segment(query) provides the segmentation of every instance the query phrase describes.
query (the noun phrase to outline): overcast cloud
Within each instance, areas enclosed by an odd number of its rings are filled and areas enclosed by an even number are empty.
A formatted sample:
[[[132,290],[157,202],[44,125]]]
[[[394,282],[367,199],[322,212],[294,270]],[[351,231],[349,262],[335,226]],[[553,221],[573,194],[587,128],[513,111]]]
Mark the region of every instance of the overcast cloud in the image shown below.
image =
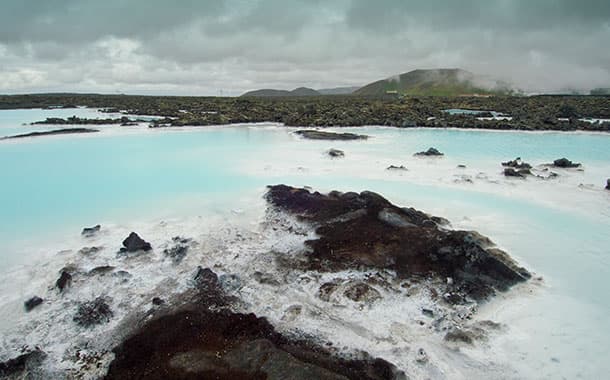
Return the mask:
[[[247,90],[262,88],[326,87],[362,85],[371,81],[419,68],[460,68],[509,82],[526,91],[588,90],[594,87],[610,87],[610,0],[423,0],[341,0],[337,1],[305,0],[183,0],[175,2],[156,0],[138,1],[116,0],[3,0],[0,9],[0,93],[64,91],[121,93],[207,95],[238,95]]]

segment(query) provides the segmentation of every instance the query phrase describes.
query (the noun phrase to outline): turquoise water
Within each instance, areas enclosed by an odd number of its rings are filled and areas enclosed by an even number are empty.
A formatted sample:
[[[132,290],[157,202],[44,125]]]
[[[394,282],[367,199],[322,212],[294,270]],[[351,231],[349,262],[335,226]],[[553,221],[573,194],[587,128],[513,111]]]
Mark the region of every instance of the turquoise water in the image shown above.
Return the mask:
[[[0,142],[0,211],[0,240],[5,243],[0,255],[0,272],[33,259],[25,253],[24,244],[78,233],[82,227],[106,222],[155,221],[178,215],[204,215],[211,210],[226,211],[255,205],[267,184],[286,183],[298,186],[308,185],[320,190],[374,190],[401,205],[411,206],[449,218],[457,228],[477,229],[490,237],[529,268],[546,279],[549,288],[545,296],[527,305],[528,318],[506,311],[497,318],[514,318],[531,337],[517,349],[507,344],[506,350],[516,349],[521,355],[540,355],[549,347],[563,361],[556,369],[545,367],[551,377],[556,374],[593,376],[609,369],[598,349],[600,338],[610,333],[610,323],[604,318],[610,308],[610,235],[610,192],[603,189],[610,172],[610,136],[599,134],[572,134],[377,128],[371,127],[352,130],[373,136],[365,142],[324,142],[303,140],[292,134],[289,128],[262,125],[153,130],[144,127],[126,128],[107,126],[100,134],[83,136],[57,136]],[[561,171],[557,182],[506,180],[498,163],[519,156],[536,165],[564,156],[584,164],[584,171]],[[75,114],[74,110],[29,110],[25,111],[0,111],[0,131],[21,129],[20,124],[51,117],[65,117]],[[417,159],[411,154],[435,146],[447,155],[441,159]],[[323,152],[331,146],[347,151],[342,160],[330,160]],[[384,170],[388,164],[404,164],[409,168],[408,172],[396,174]],[[472,183],[455,182],[460,175],[471,175]],[[541,336],[537,338],[534,325],[543,325]],[[579,361],[597,364],[585,370]],[[456,169],[457,164],[466,164],[468,169]],[[538,364],[526,362],[529,371]]]

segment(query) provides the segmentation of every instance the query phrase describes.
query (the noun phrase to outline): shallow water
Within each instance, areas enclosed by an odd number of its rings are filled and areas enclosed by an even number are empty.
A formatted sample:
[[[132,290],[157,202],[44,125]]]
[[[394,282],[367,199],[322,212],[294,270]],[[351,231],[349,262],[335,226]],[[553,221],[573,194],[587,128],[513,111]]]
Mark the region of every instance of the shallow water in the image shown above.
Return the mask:
[[[224,222],[231,231],[243,229],[255,233],[265,206],[261,198],[267,184],[285,183],[297,186],[311,186],[317,190],[374,190],[395,203],[449,218],[455,228],[479,230],[531,270],[544,278],[542,287],[519,287],[479,310],[480,317],[508,324],[508,331],[492,339],[487,347],[462,348],[463,352],[480,364],[449,369],[460,360],[460,353],[439,350],[437,357],[450,363],[441,371],[449,378],[485,377],[483,368],[490,362],[504,368],[500,378],[602,378],[610,369],[604,353],[610,347],[604,338],[610,333],[610,323],[606,318],[610,305],[610,235],[610,193],[602,188],[610,174],[610,134],[497,132],[432,129],[353,128],[354,132],[373,136],[365,142],[331,142],[303,140],[291,133],[292,129],[271,124],[255,125],[150,130],[146,126],[132,127],[102,126],[100,134],[55,136],[0,142],[0,170],[3,180],[0,189],[0,239],[5,245],[0,253],[2,328],[8,339],[0,347],[9,351],[15,338],[10,336],[24,317],[20,305],[26,297],[42,291],[56,278],[56,270],[74,259],[74,252],[88,243],[79,236],[82,227],[101,223],[109,232],[95,241],[116,251],[124,234],[135,228],[157,247],[174,234],[203,237],[205,249],[218,250],[214,239],[222,240]],[[372,339],[389,333],[381,315],[400,316],[400,309],[380,305],[367,316],[354,317],[353,323],[371,334],[335,332],[336,326],[304,320],[325,336],[376,353],[400,365],[400,350]],[[564,156],[585,166],[583,171],[552,169],[561,176],[552,180],[503,178],[500,162],[519,157],[536,166]],[[31,110],[23,111],[0,111],[0,131],[21,130],[20,124],[51,117],[86,116],[73,110]],[[170,272],[162,265],[143,277],[140,287],[154,288]],[[281,316],[258,305],[269,301],[254,293],[250,295],[254,310],[282,325]],[[443,158],[415,158],[413,153],[434,146],[446,154]],[[331,147],[345,150],[345,159],[330,159],[324,152]],[[225,244],[224,248],[255,252],[257,247]],[[408,171],[387,171],[388,165],[406,165]],[[180,269],[176,273],[186,274],[196,265],[195,261]],[[226,264],[224,256],[216,259]]]

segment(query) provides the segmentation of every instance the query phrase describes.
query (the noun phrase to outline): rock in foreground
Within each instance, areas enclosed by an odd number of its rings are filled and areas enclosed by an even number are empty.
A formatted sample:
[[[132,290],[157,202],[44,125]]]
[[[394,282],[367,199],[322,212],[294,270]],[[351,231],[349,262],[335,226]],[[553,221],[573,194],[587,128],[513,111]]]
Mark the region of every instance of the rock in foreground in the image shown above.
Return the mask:
[[[337,149],[332,148],[328,150],[327,153],[331,158],[340,158],[345,156],[345,155],[344,151]]]
[[[64,129],[60,129],[48,131],[37,132],[33,132],[22,134],[8,136],[0,138],[0,140],[7,139],[14,139],[31,137],[35,137],[53,135],[79,134],[86,133],[94,133],[100,131],[96,129],[82,128],[66,128]]]
[[[397,207],[378,194],[369,191],[341,193],[335,191],[326,195],[284,185],[270,186],[266,198],[270,204],[281,211],[291,214],[313,225],[319,238],[307,241],[310,251],[305,253],[308,270],[336,271],[363,267],[394,270],[401,277],[433,275],[443,281],[447,278],[453,279],[446,292],[454,294],[452,303],[456,303],[467,298],[482,300],[493,294],[496,290],[503,291],[520,282],[527,280],[530,276],[529,272],[518,266],[505,252],[493,247],[493,243],[487,238],[475,232],[450,230],[444,227],[443,219],[430,216],[414,209]]]
[[[370,137],[366,135],[362,135],[351,133],[341,133],[329,132],[314,130],[300,130],[293,132],[307,139],[320,140],[364,140]]]
[[[44,300],[37,296],[35,296],[31,298],[24,302],[24,307],[26,311],[27,312],[28,312],[40,305],[44,302]]]
[[[152,249],[151,244],[142,239],[137,233],[131,232],[129,236],[122,242],[123,246],[120,250],[120,252],[130,252],[145,251],[149,251]]]
[[[73,318],[74,322],[81,326],[88,327],[107,322],[113,317],[113,313],[103,297],[98,297],[91,301],[81,303],[78,307],[75,315]]]
[[[0,378],[7,379],[31,379],[38,378],[35,370],[46,357],[46,353],[38,348],[24,353],[16,357],[0,363]]]
[[[526,168],[522,169],[515,169],[511,167],[506,167],[503,172],[506,177],[515,177],[524,178],[528,175],[532,174],[530,170]]]
[[[111,364],[106,379],[300,379],[304,380],[319,379],[405,379],[404,374],[386,361],[365,356],[358,360],[349,360],[334,356],[323,348],[304,341],[292,340],[278,333],[268,321],[253,314],[236,313],[228,309],[223,301],[227,299],[219,284],[217,275],[208,268],[199,268],[195,277],[200,302],[194,302],[182,309],[160,316],[145,324],[129,338],[114,349],[115,359]]]
[[[413,155],[415,156],[443,156],[444,154],[435,148],[433,146],[426,151],[418,152]]]
[[[506,167],[518,169],[530,169],[533,167],[528,163],[522,161],[520,157],[517,157],[516,159],[503,162],[501,164]]]
[[[101,227],[99,224],[92,227],[86,227],[82,229],[81,235],[85,237],[90,237],[94,236],[100,231]]]
[[[552,166],[562,168],[577,168],[581,166],[581,164],[579,163],[575,163],[570,160],[566,158],[555,159]]]

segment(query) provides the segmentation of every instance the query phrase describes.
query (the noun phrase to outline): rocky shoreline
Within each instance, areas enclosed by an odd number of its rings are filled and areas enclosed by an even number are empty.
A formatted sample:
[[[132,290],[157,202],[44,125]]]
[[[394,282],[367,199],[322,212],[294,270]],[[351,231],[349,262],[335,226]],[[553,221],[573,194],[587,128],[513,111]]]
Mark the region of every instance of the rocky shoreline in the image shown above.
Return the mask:
[[[59,129],[47,131],[38,131],[15,135],[7,136],[0,138],[0,140],[16,139],[32,137],[36,137],[56,135],[76,134],[91,133],[95,133],[100,131],[96,129],[86,128],[65,128],[63,129]]]
[[[61,328],[119,337],[107,348],[92,341],[79,349],[81,343],[68,342],[67,348],[53,352],[35,342],[27,342],[32,348],[0,364],[0,373],[8,378],[20,378],[27,373],[50,377],[43,369],[48,360],[69,360],[68,350],[83,352],[76,359],[77,370],[69,376],[117,379],[127,378],[310,379],[405,379],[418,374],[437,373],[439,363],[421,346],[406,348],[408,353],[400,367],[382,355],[340,348],[342,343],[324,336],[298,333],[300,318],[306,315],[319,315],[321,307],[352,307],[363,317],[392,297],[413,310],[413,314],[402,314],[401,322],[425,330],[449,348],[477,344],[503,328],[491,321],[471,322],[479,304],[492,300],[494,296],[530,279],[531,275],[485,237],[475,232],[452,230],[446,220],[413,209],[396,206],[378,194],[366,191],[359,193],[333,191],[327,194],[284,185],[269,186],[265,196],[268,206],[261,233],[274,244],[278,241],[294,241],[293,248],[257,250],[240,266],[229,260],[224,264],[188,266],[205,259],[196,255],[198,243],[191,239],[177,236],[162,246],[149,242],[134,232],[123,240],[120,249],[89,245],[76,252],[80,261],[86,263],[107,252],[106,264],[89,270],[67,262],[55,283],[49,285],[49,291],[24,301],[24,314],[42,315],[57,302],[68,302],[80,288],[93,281],[121,288],[138,279],[122,268],[126,265],[150,265],[156,256],[168,268],[184,267],[187,289],[177,294],[146,293],[147,305],[139,311],[124,312],[130,300],[117,301],[104,294],[90,294],[67,307],[58,306],[64,316],[45,323],[61,323]],[[260,305],[255,296],[262,291],[274,298],[305,285],[313,291],[308,302],[281,304],[283,316],[279,320],[269,315],[277,306]],[[82,229],[83,242],[93,242],[105,234],[104,227],[98,225]],[[291,329],[277,329],[280,322],[291,322]],[[246,238],[238,233],[236,243]]]
[[[554,96],[546,95],[525,97],[513,96],[469,97],[382,97],[334,96],[282,98],[161,97],[151,96],[67,95],[24,95],[0,96],[0,109],[33,108],[75,104],[128,114],[151,115],[165,117],[150,123],[152,127],[168,126],[172,127],[218,125],[241,123],[268,122],[281,123],[287,126],[312,127],[377,125],[399,127],[469,128],[499,130],[572,131],[576,130],[610,132],[610,122],[588,122],[580,119],[587,118],[610,119],[609,96]],[[471,113],[449,114],[448,109],[468,109]],[[501,113],[501,118],[486,118],[490,111]],[[96,122],[84,120],[83,123]]]

